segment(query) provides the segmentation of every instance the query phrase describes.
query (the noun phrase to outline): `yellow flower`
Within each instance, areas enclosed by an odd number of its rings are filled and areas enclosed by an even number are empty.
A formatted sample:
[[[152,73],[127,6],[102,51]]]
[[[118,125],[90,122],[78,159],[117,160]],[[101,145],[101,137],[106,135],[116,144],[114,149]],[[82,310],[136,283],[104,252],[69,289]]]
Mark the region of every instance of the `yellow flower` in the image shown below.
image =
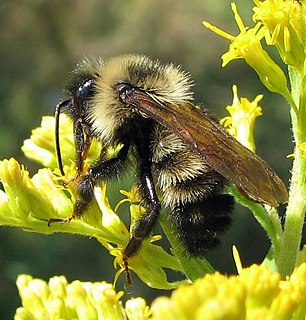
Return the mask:
[[[260,266],[256,265],[253,265],[248,268],[243,269],[239,277],[239,281],[243,285],[247,292],[246,301],[246,305],[248,310],[257,309],[270,306],[273,300],[279,293],[280,277],[279,273],[274,273],[264,265]]]
[[[0,211],[0,225],[18,226],[27,229],[36,229],[41,227],[40,232],[45,233],[52,233],[46,222],[41,220],[57,214],[60,212],[64,215],[68,215],[72,208],[71,200],[59,185],[56,178],[52,173],[50,169],[40,169],[31,179],[28,172],[14,159],[6,160],[0,161],[0,179],[4,189],[5,193],[1,191],[2,196],[0,200],[0,206],[3,210]]]
[[[290,95],[288,90],[286,77],[281,69],[270,57],[266,51],[262,48],[261,41],[265,34],[265,30],[260,23],[256,24],[254,28],[249,28],[244,25],[242,19],[238,13],[236,5],[232,2],[232,9],[234,13],[235,19],[240,31],[240,33],[236,36],[231,35],[207,22],[203,22],[204,26],[208,28],[217,34],[231,41],[228,52],[222,55],[222,59],[223,61],[222,66],[226,66],[231,60],[243,58],[256,72],[260,78],[262,82],[270,91],[279,93],[289,99]]]
[[[55,127],[55,118],[51,116],[46,116],[42,118],[40,127],[33,129],[31,135],[30,139],[25,140],[21,149],[28,158],[41,164],[46,167],[53,169],[57,168],[57,160],[54,141],[55,137],[54,129]],[[61,116],[59,131],[60,135],[60,140],[63,164],[71,167],[72,159],[75,159],[75,149],[73,131],[73,126],[71,121],[64,113]],[[88,160],[98,159],[100,150],[99,144],[94,139],[93,141],[88,154]]]
[[[151,312],[144,299],[140,298],[134,298],[136,299],[131,299],[126,302],[125,306],[125,310],[127,314],[129,320],[146,320],[150,319],[150,314]]]
[[[153,319],[181,320],[192,319],[206,319],[210,320],[231,319],[276,319],[280,320],[291,319],[305,319],[306,303],[306,263],[297,268],[294,272],[286,281],[281,281],[278,273],[273,272],[264,265],[254,265],[241,271],[240,275],[227,277],[218,273],[207,275],[204,278],[196,280],[194,284],[182,286],[175,290],[170,298],[164,297],[157,298],[153,303],[151,309],[152,309]]]
[[[194,319],[205,319],[209,320],[216,319],[245,319],[246,310],[245,309],[245,299],[246,291],[241,285],[240,287],[238,278],[234,277],[228,278],[216,272],[215,274],[207,275],[204,278],[196,280],[193,285],[187,286],[187,285],[179,287],[169,298],[164,297],[158,298],[153,302],[152,307],[153,319],[181,320]]]
[[[301,72],[305,60],[303,35],[305,26],[304,25],[304,10],[302,5],[297,0],[268,0],[264,1],[254,0],[256,7],[253,8],[254,13],[253,18],[254,21],[260,21],[264,26],[265,33],[264,31],[266,41],[268,45],[276,45],[282,58],[285,63],[294,67]]]
[[[122,199],[117,205],[115,209],[115,212],[123,202],[129,202],[130,204],[131,220],[132,218],[130,230],[133,226],[135,221],[137,220],[145,213],[146,209],[140,205],[138,191],[137,193],[137,189],[134,185],[129,192],[128,192],[124,190],[120,190],[120,193],[124,195],[127,198]]]
[[[279,294],[273,301],[270,308],[270,312],[274,315],[275,319],[305,319],[306,315],[306,264],[304,263],[297,268],[296,268],[288,280],[280,282],[280,288],[281,290]]]
[[[20,275],[17,280],[17,284],[22,303],[22,307],[16,309],[15,320],[46,319],[92,319],[104,319],[115,320],[126,319],[126,315],[122,306],[121,299],[123,292],[116,293],[111,284],[105,282],[95,283],[75,281],[69,284],[64,276],[51,278],[48,283],[39,279],[34,279],[30,276],[26,275]]]
[[[155,319],[180,320],[196,319],[215,320],[243,319],[256,320],[260,319],[295,320],[304,320],[306,315],[306,263],[302,263],[286,280],[281,281],[279,273],[273,272],[265,265],[253,265],[248,268],[242,269],[240,274],[236,276],[226,276],[219,273],[209,274],[190,285],[181,285],[174,291],[170,297],[160,297],[154,300],[150,309],[143,298],[136,298],[128,300],[123,308],[121,301],[124,292],[116,293],[112,285],[105,282],[94,283],[75,281],[69,284],[63,276],[51,278],[48,283],[42,280],[23,275],[18,277],[17,284],[23,307],[18,308],[15,315],[15,320],[46,319],[120,319],[141,320]]]
[[[238,98],[237,86],[233,85],[233,100],[232,105],[226,107],[230,115],[225,117],[220,121],[222,125],[226,127],[231,134],[241,143],[248,148],[254,152],[255,152],[255,146],[253,133],[254,129],[255,120],[258,116],[262,115],[262,108],[258,105],[259,101],[263,98],[263,95],[259,95],[252,101],[250,101],[246,98]]]

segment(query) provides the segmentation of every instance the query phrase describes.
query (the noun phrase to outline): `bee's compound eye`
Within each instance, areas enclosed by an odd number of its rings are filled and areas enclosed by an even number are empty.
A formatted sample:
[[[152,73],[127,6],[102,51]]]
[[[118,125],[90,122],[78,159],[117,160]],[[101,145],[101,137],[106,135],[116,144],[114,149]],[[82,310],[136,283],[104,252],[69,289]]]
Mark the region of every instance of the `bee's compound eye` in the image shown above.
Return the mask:
[[[93,80],[88,80],[77,88],[77,91],[75,96],[77,100],[83,102],[93,96],[94,92]]]
[[[120,83],[116,85],[116,89],[118,93],[120,99],[124,102],[126,102],[126,97],[127,99],[128,93],[132,90],[132,86],[130,84],[124,83]]]

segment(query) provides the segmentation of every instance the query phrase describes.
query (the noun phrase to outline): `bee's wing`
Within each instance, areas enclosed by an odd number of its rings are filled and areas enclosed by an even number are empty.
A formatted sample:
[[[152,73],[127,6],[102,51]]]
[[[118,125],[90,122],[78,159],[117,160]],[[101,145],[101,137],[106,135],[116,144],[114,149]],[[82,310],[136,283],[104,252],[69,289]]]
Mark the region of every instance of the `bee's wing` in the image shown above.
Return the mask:
[[[163,105],[157,102],[150,96],[144,92],[133,89],[125,97],[125,102],[135,107],[148,116],[175,133],[191,147],[196,152],[216,171],[229,180],[233,182],[236,186],[259,202],[268,204],[274,207],[278,207],[278,203],[283,203],[287,201],[288,195],[285,185],[268,164],[261,158],[241,144],[234,138],[220,125],[209,115],[198,109],[193,104],[187,103],[178,105],[174,104],[169,104]]]

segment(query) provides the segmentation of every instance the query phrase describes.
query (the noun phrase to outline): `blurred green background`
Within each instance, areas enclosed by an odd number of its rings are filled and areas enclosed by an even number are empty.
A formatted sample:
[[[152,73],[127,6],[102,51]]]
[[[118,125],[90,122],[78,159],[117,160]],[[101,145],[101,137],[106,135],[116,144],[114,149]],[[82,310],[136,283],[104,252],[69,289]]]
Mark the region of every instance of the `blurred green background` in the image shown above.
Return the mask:
[[[221,68],[220,56],[227,50],[228,42],[203,27],[201,21],[206,20],[234,35],[238,32],[230,7],[230,1],[202,0],[185,1],[181,0],[126,0],[48,1],[42,0],[8,1],[2,0],[0,4],[0,60],[1,70],[0,100],[1,106],[0,129],[0,159],[15,157],[33,173],[39,167],[25,158],[20,150],[23,141],[30,136],[31,129],[39,125],[43,115],[52,115],[56,104],[63,98],[62,89],[68,74],[83,57],[100,55],[107,57],[128,53],[143,53],[166,62],[175,62],[191,73],[195,81],[195,100],[200,102],[219,118],[226,114],[225,108],[232,100],[232,84],[238,84],[239,94],[252,100],[261,92],[265,95],[261,104],[264,109],[264,116],[257,121],[255,132],[258,153],[267,160],[280,176],[287,182],[291,160],[286,159],[286,155],[292,152],[288,107],[281,97],[266,91],[254,72],[241,60],[231,62],[225,69]],[[3,227],[0,232],[0,319],[11,319],[20,302],[15,284],[17,274],[26,273],[45,279],[63,274],[71,281],[78,279],[85,281],[113,280],[115,272],[112,265],[112,257],[93,239],[62,234],[46,236]],[[209,254],[208,258],[221,272],[232,273],[236,272],[231,255],[231,244],[237,244],[244,265],[260,261],[268,249],[269,242],[248,211],[236,205],[234,225],[224,238],[222,247]],[[134,275],[135,286],[129,289],[128,297],[144,296],[149,302],[158,295],[170,293],[151,289],[141,284]],[[251,9],[253,4],[251,0],[237,0],[238,9],[246,24],[251,22]],[[114,191],[114,203],[120,193]],[[123,290],[123,278],[117,289]],[[275,52],[271,52],[272,56],[278,57]]]

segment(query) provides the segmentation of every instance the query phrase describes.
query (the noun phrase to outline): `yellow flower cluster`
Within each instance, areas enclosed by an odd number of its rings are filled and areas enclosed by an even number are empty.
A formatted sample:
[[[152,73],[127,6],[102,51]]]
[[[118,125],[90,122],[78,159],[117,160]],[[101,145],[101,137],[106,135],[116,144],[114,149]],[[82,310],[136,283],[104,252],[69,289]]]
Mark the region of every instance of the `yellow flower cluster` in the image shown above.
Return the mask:
[[[286,76],[282,70],[263,48],[261,41],[264,37],[268,45],[276,45],[279,51],[281,57],[286,64],[291,65],[301,71],[304,64],[304,43],[301,35],[304,28],[304,21],[302,5],[297,0],[268,0],[264,1],[254,0],[256,6],[253,8],[254,14],[252,19],[258,23],[252,28],[245,26],[238,12],[236,5],[232,2],[232,10],[240,32],[237,36],[231,35],[205,21],[203,22],[204,26],[230,41],[229,50],[222,57],[223,62],[222,66],[226,66],[231,60],[238,59],[244,59],[257,73],[261,81],[269,90],[283,95],[293,107],[296,107],[290,95]]]
[[[253,18],[254,21],[260,21],[262,24],[265,37],[267,44],[276,46],[284,63],[288,64],[301,71],[303,67],[305,58],[304,49],[304,42],[302,37],[304,26],[304,21],[303,17],[304,11],[301,4],[296,0],[285,1],[281,0],[274,0],[264,1],[254,0],[256,7],[253,8],[254,13]]]
[[[44,320],[59,319],[124,319],[124,311],[120,301],[123,292],[116,293],[112,286],[105,282],[95,283],[75,281],[69,284],[64,276],[51,278],[48,283],[39,279],[34,279],[30,276],[24,275],[20,275],[17,280],[17,284],[23,307],[16,309],[15,320],[46,319]]]
[[[23,306],[16,310],[15,320],[46,319],[101,319],[118,320],[122,319],[137,320],[157,319],[178,320],[201,319],[210,320],[236,320],[241,319],[256,320],[261,319],[294,320],[305,319],[306,311],[306,263],[302,263],[286,281],[281,280],[279,274],[273,272],[264,265],[256,265],[243,269],[238,276],[227,276],[217,273],[207,275],[203,278],[197,280],[191,285],[182,285],[172,293],[171,297],[160,297],[155,300],[150,309],[142,298],[131,299],[127,301],[124,308],[120,299],[124,292],[117,293],[109,283],[83,283],[77,280],[69,284],[63,276],[50,279],[49,283],[23,275],[19,276],[17,283]]]
[[[304,263],[296,269],[292,275],[285,281],[280,280],[280,275],[271,271],[264,265],[259,266],[255,265],[242,270],[239,276],[235,276],[227,277],[218,273],[207,275],[202,279],[197,279],[193,285],[180,287],[174,292],[170,298],[162,297],[153,302],[152,309],[153,319],[181,320],[194,319],[203,319],[207,320],[224,319],[247,319],[251,320],[266,319],[275,319],[279,320],[288,319],[305,319],[306,311],[306,264]]]

